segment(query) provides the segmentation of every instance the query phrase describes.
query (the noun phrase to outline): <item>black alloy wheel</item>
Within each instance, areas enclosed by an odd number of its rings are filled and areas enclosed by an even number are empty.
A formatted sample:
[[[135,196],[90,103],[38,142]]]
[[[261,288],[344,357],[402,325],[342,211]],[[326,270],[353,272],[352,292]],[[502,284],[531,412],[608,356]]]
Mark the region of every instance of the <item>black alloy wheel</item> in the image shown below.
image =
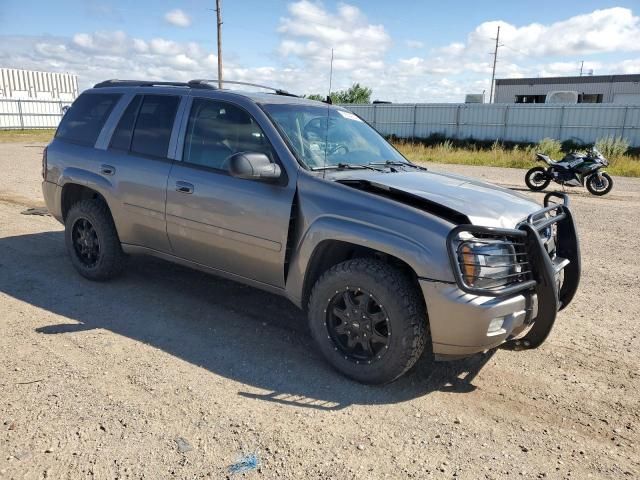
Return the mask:
[[[369,292],[359,288],[347,288],[345,290],[337,292],[329,302],[326,314],[326,324],[328,336],[333,342],[336,348],[345,358],[357,364],[362,363],[371,364],[381,359],[388,350],[391,334],[391,328],[388,315],[384,308],[376,298]]]
[[[72,228],[72,238],[74,250],[78,258],[86,267],[91,268],[95,267],[98,263],[100,258],[100,243],[95,228],[89,220],[81,217],[76,220]]]
[[[124,256],[112,216],[105,202],[100,199],[87,199],[75,203],[69,210],[65,218],[65,244],[72,264],[81,275],[90,280],[99,281],[107,280],[116,277],[124,268]]]
[[[430,343],[429,325],[424,301],[419,286],[407,272],[378,258],[363,257],[350,259],[335,265],[323,273],[315,283],[308,302],[309,327],[319,351],[331,365],[346,376],[365,384],[383,384],[395,380],[413,367]]]

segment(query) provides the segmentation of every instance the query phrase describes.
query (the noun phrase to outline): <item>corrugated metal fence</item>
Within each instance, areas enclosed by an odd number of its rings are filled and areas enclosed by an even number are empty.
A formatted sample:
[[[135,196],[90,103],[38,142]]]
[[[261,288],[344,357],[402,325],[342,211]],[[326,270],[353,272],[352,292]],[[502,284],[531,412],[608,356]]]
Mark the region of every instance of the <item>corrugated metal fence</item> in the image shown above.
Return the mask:
[[[426,138],[435,134],[454,139],[498,140],[520,142],[536,142],[546,137],[586,144],[607,136],[620,136],[628,140],[631,146],[640,147],[640,106],[608,105],[589,106],[583,105],[455,104],[386,104],[370,105],[343,105],[362,117],[384,135],[394,135],[401,138]],[[21,129],[56,128],[62,116],[64,108],[71,105],[71,101],[16,100],[0,99],[0,129]]]
[[[536,142],[546,137],[563,141],[570,140],[583,144],[594,143],[597,139],[610,136],[623,137],[633,146],[640,147],[640,105],[528,105],[506,104],[368,104],[364,105],[342,105],[366,120],[383,135],[394,135],[401,138],[426,138],[435,134],[454,139],[496,140],[520,142]]]
[[[10,99],[0,99],[0,129],[27,129],[56,128],[62,117],[64,108],[71,105],[72,101],[54,101]]]

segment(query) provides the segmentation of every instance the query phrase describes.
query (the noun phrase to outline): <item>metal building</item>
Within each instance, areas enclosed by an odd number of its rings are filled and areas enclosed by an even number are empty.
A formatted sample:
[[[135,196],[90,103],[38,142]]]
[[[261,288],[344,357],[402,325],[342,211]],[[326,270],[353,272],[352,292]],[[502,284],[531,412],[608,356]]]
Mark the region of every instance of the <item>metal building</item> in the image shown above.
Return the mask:
[[[608,103],[628,105],[640,105],[640,74],[623,75],[574,76],[564,77],[501,79],[495,79],[495,103],[547,103],[549,94],[553,92],[577,92],[578,103]]]
[[[45,72],[6,68],[0,68],[0,99],[41,100],[73,101],[78,95],[78,84],[77,75],[66,73],[61,73]]]

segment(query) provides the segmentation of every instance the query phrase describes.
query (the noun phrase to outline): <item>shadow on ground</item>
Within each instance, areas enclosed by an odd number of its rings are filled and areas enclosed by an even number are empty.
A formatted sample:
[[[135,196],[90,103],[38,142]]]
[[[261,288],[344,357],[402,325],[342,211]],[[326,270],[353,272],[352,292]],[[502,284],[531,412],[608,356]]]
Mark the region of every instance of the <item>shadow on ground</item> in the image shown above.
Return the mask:
[[[86,330],[105,329],[157,348],[216,374],[244,383],[247,391],[239,391],[238,395],[259,400],[319,409],[340,409],[353,404],[388,404],[405,401],[434,391],[467,392],[474,390],[473,380],[492,354],[482,355],[461,361],[433,365],[426,357],[409,373],[393,384],[379,387],[364,386],[346,379],[331,369],[316,352],[307,333],[304,314],[285,299],[256,289],[150,258],[130,258],[126,273],[119,279],[105,283],[88,282],[75,272],[66,256],[62,232],[45,232],[0,239],[0,292],[66,318],[63,322],[38,328],[37,332],[44,335],[73,335]]]

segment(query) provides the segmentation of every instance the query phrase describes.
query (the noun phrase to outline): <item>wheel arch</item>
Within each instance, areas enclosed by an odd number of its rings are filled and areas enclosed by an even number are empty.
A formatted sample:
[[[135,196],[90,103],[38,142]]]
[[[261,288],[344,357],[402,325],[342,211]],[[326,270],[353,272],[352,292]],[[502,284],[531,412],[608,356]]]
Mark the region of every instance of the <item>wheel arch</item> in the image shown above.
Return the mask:
[[[313,287],[322,274],[339,263],[356,258],[375,258],[385,263],[392,265],[405,274],[416,287],[422,296],[416,271],[405,261],[393,255],[381,250],[342,240],[332,239],[327,239],[320,242],[315,248],[307,265],[304,277],[303,287],[301,293],[301,306],[306,312]]]
[[[321,274],[334,265],[351,258],[364,257],[377,257],[396,266],[405,272],[417,283],[418,278],[440,279],[446,281],[453,279],[444,239],[440,239],[439,231],[425,229],[420,242],[413,238],[380,226],[333,216],[323,216],[313,222],[295,243],[285,289],[287,297],[300,307],[306,309],[310,291]]]
[[[110,213],[109,205],[102,193],[88,186],[72,182],[68,182],[62,186],[61,193],[61,213],[63,222],[66,220],[68,213],[72,206],[81,201],[91,199],[99,200],[105,204]]]

